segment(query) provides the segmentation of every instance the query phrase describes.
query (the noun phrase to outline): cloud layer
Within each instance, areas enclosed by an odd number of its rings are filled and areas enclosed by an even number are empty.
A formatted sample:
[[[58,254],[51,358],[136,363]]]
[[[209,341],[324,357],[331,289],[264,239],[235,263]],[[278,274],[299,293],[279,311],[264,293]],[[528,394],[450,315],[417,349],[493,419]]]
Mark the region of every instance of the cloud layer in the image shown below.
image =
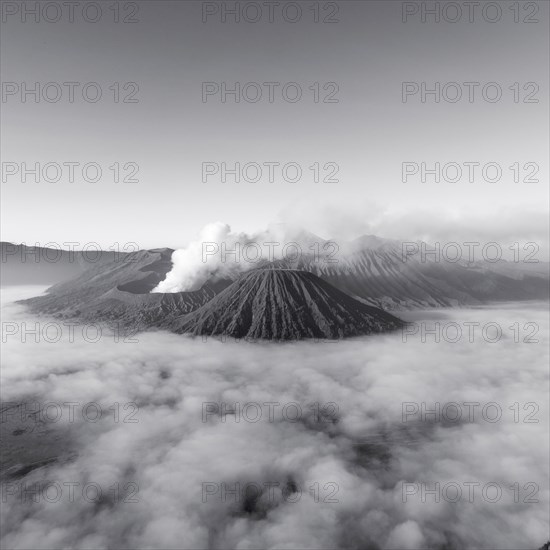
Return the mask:
[[[99,403],[105,414],[98,422],[85,421],[77,414],[73,423],[66,416],[33,435],[37,450],[46,438],[57,437],[57,460],[8,481],[13,484],[50,481],[98,484],[108,496],[90,503],[78,495],[71,504],[65,493],[58,502],[22,502],[18,495],[6,497],[1,518],[4,548],[201,548],[367,548],[371,549],[472,548],[530,549],[540,547],[548,536],[548,434],[547,317],[545,309],[516,307],[438,312],[440,322],[498,322],[504,333],[499,342],[491,344],[481,338],[453,343],[412,336],[404,343],[400,333],[332,343],[254,344],[195,339],[159,332],[140,334],[136,343],[116,341],[107,334],[95,344],[76,336],[72,344],[65,333],[59,342],[21,343],[17,336],[8,337],[3,347],[2,401],[15,402]],[[463,402],[499,403],[503,417],[495,423],[482,418],[480,407],[472,422],[462,417],[461,422],[427,421],[416,414],[403,423],[402,404]],[[459,503],[413,493],[403,502],[403,483],[426,483],[432,490],[436,484],[457,483],[465,489]],[[222,484],[229,489],[248,484],[280,484],[257,497],[221,500]],[[510,325],[538,322],[540,343],[516,343]],[[242,410],[248,403],[278,403],[270,420],[266,405],[258,422],[247,421]],[[137,483],[137,503],[114,499],[108,487]],[[45,323],[48,319],[32,319],[18,306],[6,305],[3,319]],[[492,481],[504,490],[498,503],[482,498],[481,488]],[[131,402],[138,404],[137,423],[123,422],[128,413],[121,405]],[[524,403],[537,403],[536,423],[525,423]],[[213,404],[223,403],[230,409],[240,402],[241,414],[221,416]],[[538,483],[537,503],[525,502],[527,482]],[[464,482],[480,482],[473,502],[469,502]],[[282,415],[283,404],[298,403],[302,412],[293,423],[295,405]],[[121,403],[119,423],[108,407]],[[510,486],[517,482],[520,488],[517,504]],[[513,404],[518,402],[521,422],[515,422]],[[214,412],[204,417],[204,403],[208,403]],[[255,418],[254,407],[247,407],[248,418]],[[204,501],[205,482],[212,492]]]

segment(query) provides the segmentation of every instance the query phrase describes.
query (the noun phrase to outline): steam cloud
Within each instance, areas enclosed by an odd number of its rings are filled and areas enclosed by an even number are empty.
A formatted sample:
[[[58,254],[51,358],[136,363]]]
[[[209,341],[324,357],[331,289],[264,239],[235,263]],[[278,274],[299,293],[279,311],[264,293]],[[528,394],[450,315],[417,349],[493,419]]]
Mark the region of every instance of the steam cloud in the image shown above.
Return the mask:
[[[516,343],[509,330],[494,344],[479,339],[454,343],[411,337],[403,344],[401,334],[381,335],[335,343],[254,344],[195,339],[160,332],[139,334],[139,343],[116,342],[107,337],[94,344],[83,340],[33,343],[9,337],[3,347],[2,396],[3,401],[98,402],[105,410],[114,403],[138,403],[137,423],[114,422],[110,413],[95,423],[61,421],[31,433],[35,453],[54,440],[58,460],[26,473],[18,481],[29,485],[37,481],[99,483],[103,488],[132,481],[139,485],[138,502],[87,501],[25,502],[10,496],[2,506],[3,548],[181,548],[270,548],[469,549],[474,548],[531,549],[541,547],[548,537],[548,375],[547,371],[548,323],[546,309],[516,308],[439,312],[440,320],[497,322],[503,327],[537,321],[539,344]],[[503,409],[502,420],[491,424],[477,415],[473,423],[402,422],[402,402],[452,403],[497,401]],[[464,495],[458,504],[414,495],[403,502],[403,482],[426,482],[430,488],[448,482],[496,482],[504,489],[500,502],[490,503],[477,496],[471,504]],[[273,501],[263,497],[247,502],[221,501],[219,493],[203,502],[202,483],[290,483],[303,489],[299,502],[288,502],[276,490]],[[235,417],[212,414],[203,422],[203,403],[300,403],[304,415],[295,423],[276,415],[271,423],[265,413],[258,422],[235,422]],[[314,403],[337,403],[336,422],[317,422],[305,411]],[[537,402],[539,423],[516,423],[509,406]],[[537,482],[539,504],[524,503],[524,490],[515,504],[510,485]],[[5,320],[37,322],[17,306],[9,305],[3,310]],[[337,483],[336,503],[323,501],[325,483]],[[322,493],[317,503],[309,488],[317,482]],[[22,443],[6,455],[16,462]]]
[[[176,250],[172,255],[172,268],[166,278],[151,291],[169,293],[196,290],[213,275],[220,277],[235,278],[238,274],[260,266],[262,262],[271,261],[283,258],[297,258],[303,253],[313,253],[314,249],[309,249],[312,243],[303,241],[297,231],[286,226],[274,224],[270,226],[268,230],[251,234],[232,232],[230,226],[220,222],[207,224],[200,233],[199,239],[190,243],[186,248]],[[317,245],[321,245],[322,239],[318,239]]]
[[[267,230],[250,233],[232,231],[228,224],[217,222],[206,225],[197,239],[184,248],[176,250],[172,256],[172,269],[152,292],[179,292],[197,290],[213,275],[233,279],[241,273],[260,266],[261,262],[287,258],[291,259],[307,254],[330,255],[331,248],[322,248],[328,241],[313,234],[326,236],[342,251],[353,251],[353,240],[362,235],[374,235],[398,241],[423,241],[429,243],[479,242],[482,246],[490,241],[502,244],[504,259],[512,260],[511,244],[518,242],[523,246],[527,243],[534,243],[538,261],[547,262],[548,236],[549,227],[547,210],[525,211],[521,216],[513,209],[503,209],[492,216],[470,212],[397,211],[372,203],[356,205],[355,209],[334,204],[313,208],[303,203],[298,203],[281,213],[282,223],[271,224]],[[308,227],[313,233],[302,231],[299,227]],[[523,222],[524,218],[531,220],[527,227]]]

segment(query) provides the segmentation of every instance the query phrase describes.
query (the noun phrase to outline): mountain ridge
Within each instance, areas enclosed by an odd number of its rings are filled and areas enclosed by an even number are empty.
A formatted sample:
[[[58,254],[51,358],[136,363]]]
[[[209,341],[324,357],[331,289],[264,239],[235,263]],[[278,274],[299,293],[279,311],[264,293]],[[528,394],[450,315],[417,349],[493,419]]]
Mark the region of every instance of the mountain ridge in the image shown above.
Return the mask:
[[[488,265],[478,263],[468,266],[449,263],[421,262],[414,258],[404,262],[399,251],[400,243],[374,236],[363,236],[346,250],[344,246],[335,263],[313,254],[304,254],[295,260],[265,261],[244,274],[263,268],[294,270],[313,274],[347,296],[365,305],[389,311],[423,308],[458,307],[510,300],[548,300],[548,264],[513,265],[506,262]],[[237,276],[214,272],[197,290],[188,292],[166,293],[151,292],[172,268],[172,249],[163,248],[133,252],[118,256],[116,261],[108,257],[92,265],[87,265],[72,278],[50,286],[45,295],[21,301],[35,313],[90,322],[107,322],[138,330],[153,328],[169,328],[182,322],[183,317],[201,308],[236,281]],[[372,248],[363,248],[369,242]],[[313,238],[307,233],[307,240]]]
[[[280,340],[293,340],[307,338],[317,338],[336,339],[396,329],[403,325],[402,321],[383,310],[363,304],[309,272],[287,269],[264,268],[247,272],[201,307],[177,321],[171,328],[176,332],[198,335],[225,335],[237,338]]]

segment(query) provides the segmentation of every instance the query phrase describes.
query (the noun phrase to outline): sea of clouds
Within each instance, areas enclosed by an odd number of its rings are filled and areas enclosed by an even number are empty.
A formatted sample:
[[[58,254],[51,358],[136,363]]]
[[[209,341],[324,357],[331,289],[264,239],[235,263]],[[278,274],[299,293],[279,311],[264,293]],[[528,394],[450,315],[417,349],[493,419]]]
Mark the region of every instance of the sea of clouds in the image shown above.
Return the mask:
[[[7,436],[2,468],[2,548],[147,549],[302,549],[341,548],[382,549],[537,549],[548,540],[549,493],[548,488],[548,306],[518,305],[421,313],[430,322],[497,322],[504,332],[496,343],[463,337],[455,343],[411,334],[404,343],[401,332],[342,341],[275,344],[194,339],[162,332],[142,333],[127,339],[105,332],[97,342],[77,328],[63,333],[57,342],[29,337],[24,344],[20,334],[2,335],[2,425]],[[432,408],[436,404],[480,402],[473,419],[403,417],[403,410],[414,411],[414,403]],[[33,318],[12,299],[25,295],[22,288],[3,293],[2,322],[44,324],[54,320]],[[57,403],[64,413],[57,420],[15,415],[24,405],[30,410],[38,404]],[[38,493],[37,501],[23,497],[22,487],[44,486],[57,483],[64,493]],[[422,489],[434,490],[436,483],[464,490],[458,501],[452,490],[438,498]],[[537,323],[536,342],[523,342],[525,323]],[[484,417],[480,409],[490,401],[501,407],[502,417],[493,423],[495,407]],[[96,420],[92,409],[85,418],[80,410],[90,402],[103,413]],[[503,489],[498,502],[487,484]],[[510,328],[517,322],[521,328],[519,343]],[[464,483],[477,483],[473,499]],[[236,414],[219,414],[222,402]],[[72,419],[64,403],[76,403]],[[257,408],[249,404],[262,404],[262,415],[256,422]],[[271,418],[264,403],[275,403]],[[84,486],[92,487],[86,497],[81,493]],[[230,490],[247,487],[236,496]],[[76,488],[71,499],[68,484]]]

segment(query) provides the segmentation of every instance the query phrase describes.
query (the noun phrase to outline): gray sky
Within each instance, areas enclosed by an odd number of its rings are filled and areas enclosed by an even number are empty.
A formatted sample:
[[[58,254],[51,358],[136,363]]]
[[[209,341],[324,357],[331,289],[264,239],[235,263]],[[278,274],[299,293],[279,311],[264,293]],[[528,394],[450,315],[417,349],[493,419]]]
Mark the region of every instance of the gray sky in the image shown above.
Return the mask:
[[[458,23],[422,21],[419,13],[402,22],[403,2],[338,2],[337,23],[314,23],[309,1],[298,2],[304,12],[297,23],[286,22],[276,7],[270,24],[266,6],[259,23],[221,21],[219,12],[202,21],[203,1],[137,1],[136,23],[113,23],[112,2],[100,2],[103,16],[94,24],[82,19],[83,2],[76,5],[73,24],[64,10],[60,22],[21,20],[21,14],[5,15],[1,36],[2,82],[33,87],[35,82],[98,82],[104,95],[97,103],[84,102],[79,85],[73,104],[64,85],[59,102],[22,102],[20,90],[6,97],[2,107],[2,159],[3,163],[96,162],[103,168],[102,178],[96,183],[83,181],[78,166],[72,184],[65,169],[60,182],[21,182],[21,174],[7,175],[2,185],[2,240],[33,242],[95,241],[107,247],[114,242],[137,242],[141,247],[180,246],[195,236],[203,225],[220,219],[238,230],[254,231],[281,217],[297,218],[323,231],[323,212],[343,220],[326,226],[326,232],[345,226],[346,216],[355,217],[349,226],[360,229],[362,216],[372,221],[373,212],[424,212],[409,231],[417,231],[432,213],[444,223],[448,211],[458,219],[492,219],[496,238],[514,218],[520,233],[536,220],[548,210],[548,2],[538,2],[537,23],[514,23],[513,2],[503,1],[501,21],[488,23],[478,7],[470,24],[465,13]],[[303,98],[294,104],[283,100],[277,87],[274,102],[261,101],[221,102],[219,93],[202,102],[201,87],[203,81],[235,83],[296,82],[303,88]],[[287,182],[275,171],[275,182],[269,183],[265,166],[260,182],[221,182],[219,176],[201,181],[202,162],[298,163],[304,172],[300,182]],[[402,162],[424,162],[432,169],[435,163],[497,162],[503,169],[501,182],[484,181],[479,167],[474,182],[469,183],[465,167],[460,182],[422,182],[418,174],[402,182]],[[403,81],[420,83],[479,82],[473,102],[421,101],[419,93],[402,102]],[[339,165],[338,182],[314,183],[310,165],[334,162]],[[113,183],[113,162],[138,164],[138,183]],[[317,81],[321,89],[328,82],[338,83],[337,103],[315,103],[309,87]],[[114,102],[112,84],[138,83],[137,103]],[[525,162],[538,163],[537,182],[514,182],[510,166],[519,161],[523,180]],[[481,87],[492,80],[502,86],[502,100],[492,103],[482,100]],[[521,89],[526,82],[538,83],[537,104],[522,101],[533,88]],[[516,103],[510,86],[519,82],[520,101]],[[321,19],[329,15],[330,5],[319,3]],[[131,5],[120,3],[121,17],[130,15]],[[411,237],[406,223],[398,226],[403,238]],[[520,19],[530,16],[520,1]]]

